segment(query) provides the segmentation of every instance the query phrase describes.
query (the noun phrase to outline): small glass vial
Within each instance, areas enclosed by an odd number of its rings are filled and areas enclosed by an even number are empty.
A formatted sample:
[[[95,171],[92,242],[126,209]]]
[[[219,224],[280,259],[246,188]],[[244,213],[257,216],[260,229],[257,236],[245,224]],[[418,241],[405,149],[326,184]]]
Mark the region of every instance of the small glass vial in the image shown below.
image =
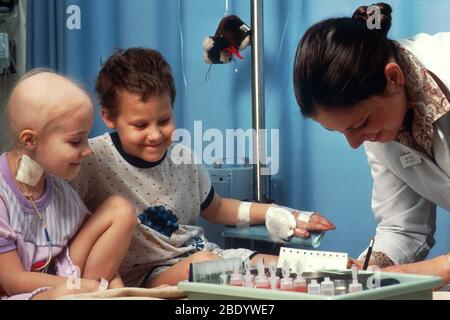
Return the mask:
[[[319,295],[320,293],[320,286],[316,279],[312,279],[314,280],[311,280],[310,284],[308,284],[307,289],[308,293],[311,294],[315,294]]]
[[[243,276],[244,280],[244,287],[249,287],[253,288],[254,286],[254,277],[251,273],[251,267],[250,260],[249,262],[248,260],[244,262],[245,270],[245,275]]]
[[[349,293],[358,292],[363,291],[362,284],[358,282],[357,274],[357,270],[356,265],[353,264],[351,268],[352,272],[352,282],[349,286]]]
[[[307,286],[306,279],[303,278],[302,273],[302,265],[300,261],[298,261],[297,264],[297,275],[295,279],[294,278],[293,287],[294,291],[306,293],[307,291]]]
[[[276,276],[276,266],[274,262],[271,262],[269,265],[269,271],[270,275],[269,280],[270,287],[272,290],[276,290],[280,288],[280,277]]]
[[[320,287],[320,291],[322,295],[330,296],[334,296],[335,292],[334,284],[333,280],[332,282],[329,277],[325,277],[324,281],[321,282]]]
[[[290,270],[289,263],[286,259],[283,264],[283,266],[282,270],[283,276],[281,280],[280,281],[280,290],[287,291],[292,291],[294,290],[293,285],[293,281],[291,277],[290,279]]]
[[[229,284],[233,286],[240,286],[240,287],[244,286],[244,281],[243,277],[240,273],[240,268],[239,264],[236,264],[234,268],[234,271],[230,278],[230,280]]]
[[[269,281],[265,273],[264,262],[263,260],[260,260],[257,265],[258,272],[258,276],[255,279],[255,288],[258,288],[269,289],[270,287]]]
[[[220,276],[220,284],[223,285],[227,285],[228,283],[228,275],[226,273],[222,273]]]

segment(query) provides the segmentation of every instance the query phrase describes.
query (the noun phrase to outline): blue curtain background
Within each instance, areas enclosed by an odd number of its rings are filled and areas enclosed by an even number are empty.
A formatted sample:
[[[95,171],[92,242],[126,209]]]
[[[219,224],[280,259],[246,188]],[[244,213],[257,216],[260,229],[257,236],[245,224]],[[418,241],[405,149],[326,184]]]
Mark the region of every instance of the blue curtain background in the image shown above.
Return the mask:
[[[251,51],[247,48],[243,53],[246,59],[235,64],[212,67],[210,82],[204,81],[208,66],[203,61],[202,39],[213,34],[225,12],[225,0],[28,0],[28,68],[49,67],[80,80],[91,93],[100,64],[117,48],[144,46],[159,50],[171,65],[176,80],[177,94],[175,113],[178,127],[193,130],[194,121],[203,121],[203,129],[251,128]],[[273,197],[277,202],[288,206],[321,212],[334,222],[338,229],[327,234],[320,249],[346,252],[355,257],[364,249],[375,232],[376,222],[372,214],[370,204],[372,180],[363,147],[355,151],[348,146],[343,136],[328,132],[311,121],[302,119],[293,94],[291,76],[295,50],[299,39],[310,25],[328,17],[350,15],[357,6],[372,2],[348,0],[264,0],[266,127],[280,129],[280,172],[272,178],[276,186]],[[450,30],[450,2],[446,0],[386,0],[393,8],[393,25],[389,37],[396,39],[412,36],[420,32],[433,33]],[[429,257],[450,251],[450,213],[439,209],[437,221],[436,244]],[[236,14],[250,26],[250,1],[229,0],[229,14]],[[68,5],[78,5],[81,9],[81,30],[66,29],[67,9]],[[107,130],[98,115],[91,136],[103,134]]]

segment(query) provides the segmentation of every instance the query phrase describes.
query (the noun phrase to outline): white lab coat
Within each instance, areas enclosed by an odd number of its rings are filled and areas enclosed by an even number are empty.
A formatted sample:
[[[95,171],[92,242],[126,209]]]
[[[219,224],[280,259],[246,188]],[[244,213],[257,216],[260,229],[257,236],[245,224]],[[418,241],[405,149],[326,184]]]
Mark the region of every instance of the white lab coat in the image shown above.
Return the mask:
[[[450,211],[450,154],[449,150],[450,134],[450,113],[435,122],[435,135],[433,141],[433,149],[436,163],[427,155],[421,152],[415,151],[397,142],[383,143],[365,142],[365,147],[373,178],[372,208],[375,216],[379,222],[377,229],[374,250],[384,252],[397,264],[408,263],[424,259],[434,244],[434,236],[436,225],[436,204]],[[450,31],[432,36],[424,34],[420,34],[411,39],[398,41],[409,50],[448,87],[450,87]],[[399,157],[411,152],[421,159],[422,163],[404,169]]]

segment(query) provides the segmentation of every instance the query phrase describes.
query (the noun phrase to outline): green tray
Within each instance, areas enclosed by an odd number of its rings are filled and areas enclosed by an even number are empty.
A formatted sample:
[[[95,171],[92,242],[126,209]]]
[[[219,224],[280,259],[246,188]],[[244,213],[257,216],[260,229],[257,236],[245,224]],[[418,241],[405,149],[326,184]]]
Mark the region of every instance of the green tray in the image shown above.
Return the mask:
[[[441,277],[406,274],[381,272],[381,280],[386,279],[394,279],[399,281],[400,283],[373,289],[366,289],[361,292],[353,293],[348,293],[332,296],[314,295],[312,294],[274,290],[241,287],[204,283],[197,283],[185,281],[179,283],[178,288],[188,294],[188,298],[192,300],[240,300],[244,299],[257,300],[414,300],[432,300],[432,289],[443,285]],[[366,278],[373,273],[365,271],[358,271],[358,277],[366,275]],[[349,271],[342,271],[347,273]]]

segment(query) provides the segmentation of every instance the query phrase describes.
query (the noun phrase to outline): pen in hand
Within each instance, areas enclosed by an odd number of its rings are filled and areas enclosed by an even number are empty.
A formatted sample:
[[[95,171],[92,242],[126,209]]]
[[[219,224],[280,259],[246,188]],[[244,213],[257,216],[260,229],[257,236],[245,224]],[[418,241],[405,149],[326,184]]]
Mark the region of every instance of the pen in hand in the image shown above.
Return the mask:
[[[372,252],[372,251],[374,244],[375,240],[373,237],[370,242],[369,246],[365,259],[363,267],[363,270],[367,270],[368,264],[369,266],[369,262]]]

